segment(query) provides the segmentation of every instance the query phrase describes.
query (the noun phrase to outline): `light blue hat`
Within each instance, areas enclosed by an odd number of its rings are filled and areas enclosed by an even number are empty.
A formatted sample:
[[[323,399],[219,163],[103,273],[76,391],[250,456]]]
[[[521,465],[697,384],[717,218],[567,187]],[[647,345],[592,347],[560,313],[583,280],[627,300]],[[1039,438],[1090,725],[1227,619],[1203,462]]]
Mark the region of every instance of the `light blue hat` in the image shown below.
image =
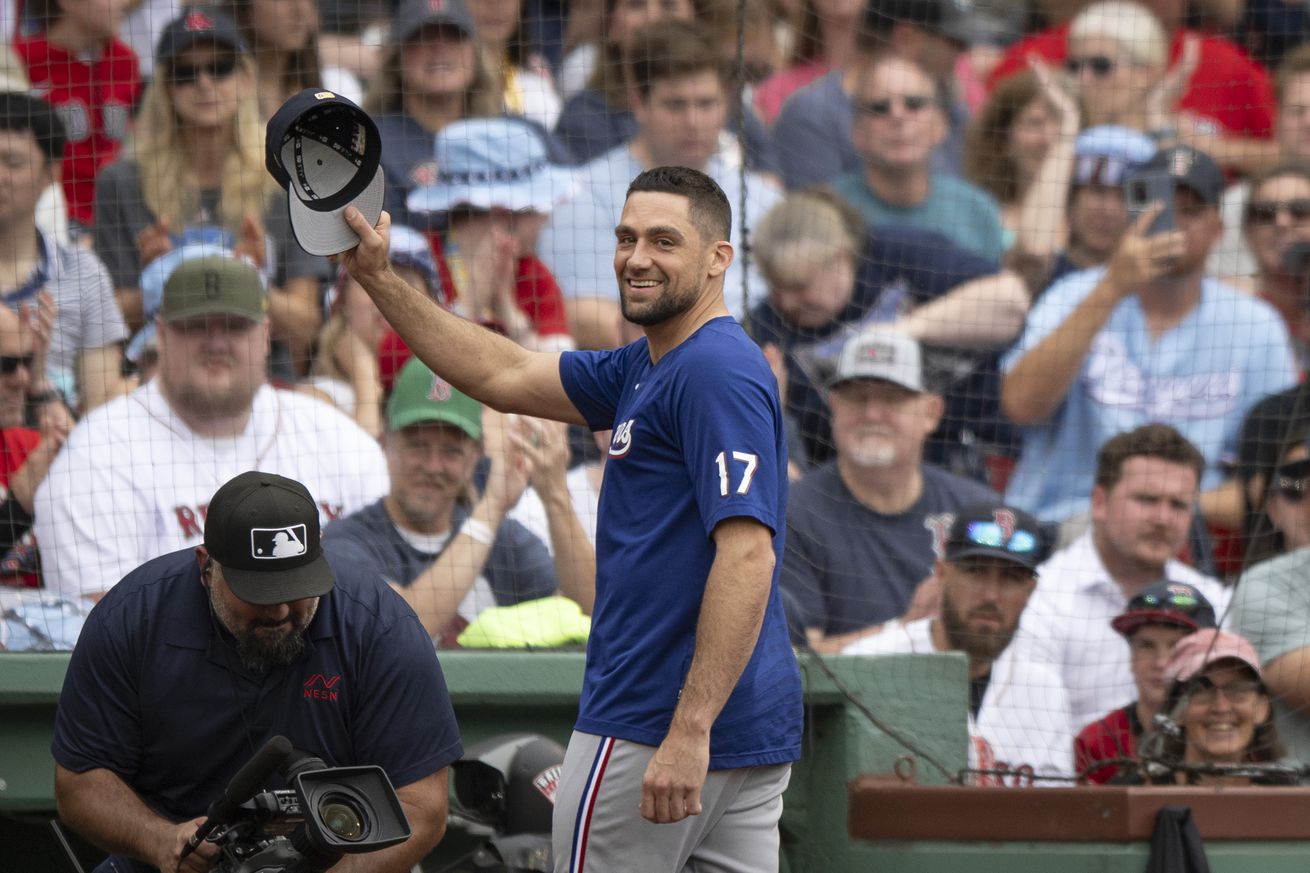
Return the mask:
[[[504,117],[463,119],[448,125],[437,134],[434,144],[434,158],[438,176],[433,184],[417,188],[410,193],[406,204],[411,211],[432,213],[445,212],[458,205],[467,205],[477,209],[501,208],[516,211],[549,212],[572,193],[575,184],[572,170],[550,163],[542,135],[538,128],[523,119]]]
[[[1082,131],[1075,141],[1075,165],[1072,183],[1076,185],[1097,185],[1115,187],[1120,185],[1127,170],[1147,162],[1157,151],[1156,143],[1148,136],[1134,129],[1118,125],[1100,125]]]
[[[162,305],[164,286],[177,267],[188,261],[209,256],[235,257],[231,249],[221,243],[211,242],[196,242],[183,244],[152,260],[141,273],[139,284],[142,294],[142,303],[145,321],[143,326],[130,340],[125,353],[128,360],[136,363],[144,351],[153,344],[156,338],[156,318]],[[267,287],[266,275],[260,270],[261,282]]]

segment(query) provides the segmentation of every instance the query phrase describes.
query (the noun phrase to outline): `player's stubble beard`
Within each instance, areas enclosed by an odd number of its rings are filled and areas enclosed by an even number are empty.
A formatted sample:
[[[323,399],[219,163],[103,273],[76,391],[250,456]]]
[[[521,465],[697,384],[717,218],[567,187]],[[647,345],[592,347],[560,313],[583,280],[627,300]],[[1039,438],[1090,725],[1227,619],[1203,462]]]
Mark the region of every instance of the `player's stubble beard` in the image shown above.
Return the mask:
[[[232,634],[237,643],[237,654],[242,664],[247,670],[260,673],[292,664],[300,657],[305,648],[304,632],[316,614],[318,603],[303,614],[292,611],[288,618],[289,628],[275,636],[265,633],[259,633],[259,628],[273,626],[263,622],[245,621],[234,613],[214,592],[211,584],[208,588],[209,601],[213,618]]]
[[[666,274],[661,273],[654,276],[632,276],[624,275],[620,277],[620,298],[622,315],[628,321],[639,326],[646,327],[658,325],[689,311],[700,298],[700,288],[683,288],[671,280]],[[638,281],[647,280],[662,281],[664,285],[663,293],[657,298],[641,306],[633,303],[628,296],[625,282],[630,278]]]

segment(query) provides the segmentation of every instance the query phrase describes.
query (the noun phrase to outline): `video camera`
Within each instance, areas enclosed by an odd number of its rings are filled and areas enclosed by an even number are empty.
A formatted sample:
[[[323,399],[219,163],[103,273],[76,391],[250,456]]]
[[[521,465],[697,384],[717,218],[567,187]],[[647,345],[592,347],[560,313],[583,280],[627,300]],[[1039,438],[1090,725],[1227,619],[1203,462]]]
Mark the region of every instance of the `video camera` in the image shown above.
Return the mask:
[[[293,749],[285,737],[275,736],[232,778],[223,796],[209,807],[206,818],[182,854],[183,858],[206,840],[220,850],[213,869],[219,873],[315,873],[331,868],[344,854],[367,853],[404,842],[412,833],[398,798],[385,772],[378,766],[328,767],[321,759]],[[291,788],[261,791],[262,785],[276,770]]]

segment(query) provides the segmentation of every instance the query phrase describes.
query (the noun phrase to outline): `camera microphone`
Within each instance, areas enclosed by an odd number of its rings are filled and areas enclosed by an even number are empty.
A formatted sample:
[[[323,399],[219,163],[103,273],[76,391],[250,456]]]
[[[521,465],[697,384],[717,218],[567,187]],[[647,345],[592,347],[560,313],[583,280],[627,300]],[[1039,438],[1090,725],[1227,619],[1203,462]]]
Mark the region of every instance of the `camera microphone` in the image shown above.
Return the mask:
[[[230,780],[222,797],[211,803],[206,813],[207,818],[199,827],[179,856],[179,861],[195,850],[204,839],[217,827],[235,818],[239,812],[239,806],[260,791],[265,781],[274,774],[293,751],[290,741],[281,735],[274,735],[264,745]]]

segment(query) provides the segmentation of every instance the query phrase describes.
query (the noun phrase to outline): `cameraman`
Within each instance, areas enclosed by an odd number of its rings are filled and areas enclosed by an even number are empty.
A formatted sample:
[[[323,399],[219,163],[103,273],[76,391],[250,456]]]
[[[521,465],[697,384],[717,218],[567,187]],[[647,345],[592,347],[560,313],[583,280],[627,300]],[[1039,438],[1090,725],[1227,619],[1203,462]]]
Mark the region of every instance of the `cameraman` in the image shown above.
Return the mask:
[[[302,484],[273,474],[247,472],[222,485],[208,505],[203,545],[155,558],[128,575],[93,609],[73,654],[59,703],[53,747],[59,817],[113,855],[97,871],[210,870],[218,849],[207,843],[178,863],[184,846],[238,768],[272,735],[285,735],[296,749],[321,757],[328,766],[379,764],[392,780],[414,833],[408,841],[376,853],[348,856],[332,870],[407,871],[442,838],[447,814],[447,768],[463,751],[435,649],[412,611],[351,554],[334,547],[320,549],[318,506]]]

